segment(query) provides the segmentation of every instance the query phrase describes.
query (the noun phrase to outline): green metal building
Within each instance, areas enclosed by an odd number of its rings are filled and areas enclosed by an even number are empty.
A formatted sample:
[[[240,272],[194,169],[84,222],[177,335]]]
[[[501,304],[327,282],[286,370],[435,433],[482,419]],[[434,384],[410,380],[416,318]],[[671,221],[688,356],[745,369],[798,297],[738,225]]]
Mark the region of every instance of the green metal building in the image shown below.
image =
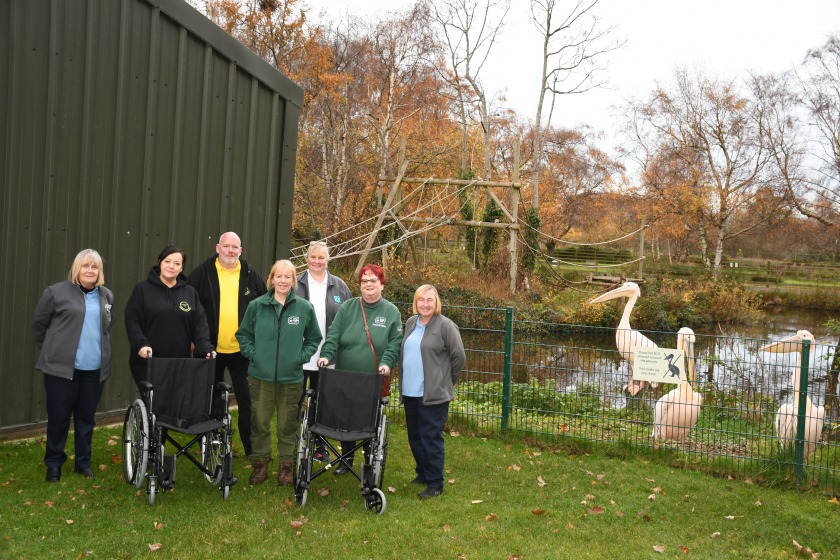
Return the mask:
[[[145,278],[161,249],[170,243],[184,248],[189,256],[185,273],[214,252],[219,233],[233,229],[243,238],[244,257],[265,275],[275,259],[289,256],[298,119],[303,100],[302,89],[181,0],[1,0],[0,5],[0,243],[0,388],[0,437],[39,427],[46,419],[42,374],[33,368],[38,354],[31,331],[31,315],[44,288],[65,278],[76,253],[87,246],[97,249],[105,260],[106,285],[114,291],[116,316],[112,332],[114,349],[112,378],[106,383],[99,410],[105,414],[123,409],[137,393],[127,367],[128,347],[124,326],[123,308],[136,282]]]

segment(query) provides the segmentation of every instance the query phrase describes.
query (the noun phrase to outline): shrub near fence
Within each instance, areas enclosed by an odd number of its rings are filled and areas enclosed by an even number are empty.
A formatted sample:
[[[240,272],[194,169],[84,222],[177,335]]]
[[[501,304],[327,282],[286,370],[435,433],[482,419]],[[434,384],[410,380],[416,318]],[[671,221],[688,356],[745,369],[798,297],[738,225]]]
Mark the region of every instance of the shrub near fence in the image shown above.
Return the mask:
[[[445,306],[444,313],[459,325],[467,354],[467,365],[456,388],[456,398],[450,408],[449,429],[488,433],[516,432],[550,441],[599,445],[648,452],[687,467],[768,482],[781,481],[818,486],[821,491],[840,493],[840,430],[835,403],[827,412],[819,439],[809,457],[803,436],[782,446],[774,426],[781,405],[793,402],[792,371],[796,365],[797,353],[773,354],[758,350],[769,341],[698,335],[695,345],[697,379],[693,389],[704,397],[696,425],[684,440],[653,441],[654,410],[657,400],[677,386],[670,383],[647,389],[630,398],[623,389],[631,377],[628,365],[616,349],[616,329],[515,320],[513,308],[498,309]],[[834,347],[814,344],[804,348],[801,369],[802,387],[816,406],[826,403],[825,390]],[[676,332],[643,332],[661,348],[676,348]],[[799,412],[802,427],[814,422],[812,411],[806,410],[804,393]],[[411,305],[399,304],[406,317]]]

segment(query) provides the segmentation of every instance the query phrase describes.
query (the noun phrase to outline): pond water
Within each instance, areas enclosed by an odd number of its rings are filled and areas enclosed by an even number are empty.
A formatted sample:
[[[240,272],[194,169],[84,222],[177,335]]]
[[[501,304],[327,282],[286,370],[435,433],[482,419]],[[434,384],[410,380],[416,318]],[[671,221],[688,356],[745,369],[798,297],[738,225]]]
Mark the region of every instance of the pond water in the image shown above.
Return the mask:
[[[809,396],[816,406],[824,404],[829,370],[838,337],[823,326],[833,314],[809,310],[779,310],[770,310],[764,324],[748,326],[710,327],[696,330],[696,391],[712,388],[732,396],[733,406],[765,412],[793,399],[793,373],[799,353],[771,353],[758,350],[765,344],[791,335],[802,329],[809,330],[817,339],[810,349],[808,376]],[[628,362],[616,351],[616,329],[569,326],[558,334],[529,336],[514,334],[514,381],[521,382],[536,378],[542,381],[553,380],[557,391],[561,393],[574,393],[583,388],[598,387],[604,400],[617,409],[633,405],[651,405],[662,395],[662,389],[644,391],[636,397],[629,397],[623,389],[631,378]],[[676,348],[676,333],[644,331],[645,335],[662,348]]]

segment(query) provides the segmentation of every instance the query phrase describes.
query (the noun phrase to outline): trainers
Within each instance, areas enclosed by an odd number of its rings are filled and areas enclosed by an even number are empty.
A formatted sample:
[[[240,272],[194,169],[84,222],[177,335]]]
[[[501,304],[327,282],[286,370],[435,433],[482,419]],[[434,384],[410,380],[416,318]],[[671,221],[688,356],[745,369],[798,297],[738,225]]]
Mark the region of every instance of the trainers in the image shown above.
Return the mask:
[[[314,460],[320,462],[329,462],[331,458],[330,454],[325,448],[320,448],[315,450],[314,456]]]
[[[421,485],[427,485],[428,483],[426,480],[419,475],[418,474],[415,478],[410,481],[410,484]]]
[[[253,471],[249,479],[249,485],[253,486],[264,483],[267,479],[268,475],[268,463],[264,460],[254,460],[252,464],[253,467]]]
[[[341,475],[345,474],[350,471],[350,466],[342,462],[336,469],[334,472],[335,475]],[[352,466],[352,463],[349,464]]]
[[[429,486],[424,491],[419,494],[419,498],[422,500],[431,498],[439,496],[443,493],[443,487],[435,487]]]
[[[278,473],[278,486],[290,486],[292,483],[292,461],[281,461],[280,466]]]

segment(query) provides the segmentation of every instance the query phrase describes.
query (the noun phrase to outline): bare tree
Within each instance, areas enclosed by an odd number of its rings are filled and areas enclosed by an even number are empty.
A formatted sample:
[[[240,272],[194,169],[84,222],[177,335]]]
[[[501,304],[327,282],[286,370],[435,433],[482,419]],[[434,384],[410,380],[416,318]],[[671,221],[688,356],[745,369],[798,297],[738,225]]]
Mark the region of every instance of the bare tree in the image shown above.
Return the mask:
[[[834,200],[840,194],[838,187],[840,180],[840,36],[832,34],[821,48],[809,50],[803,64],[804,75],[801,80],[803,92],[803,103],[809,112],[811,118],[810,123],[817,131],[819,144],[822,149],[819,155],[825,180],[828,185]]]
[[[441,29],[446,46],[450,75],[445,78],[455,92],[456,113],[461,125],[462,135],[461,156],[462,170],[467,171],[467,150],[468,128],[473,106],[477,109],[484,139],[484,180],[492,179],[491,113],[486,92],[479,77],[481,71],[488,59],[490,52],[503,25],[504,19],[510,8],[510,0],[427,0],[433,17]]]
[[[604,85],[605,81],[601,77],[605,54],[620,47],[623,43],[609,39],[614,27],[604,26],[593,10],[600,0],[575,0],[570,9],[563,10],[567,2],[560,0],[530,0],[530,18],[543,37],[542,51],[543,63],[535,124],[533,155],[533,208],[539,208],[539,189],[541,165],[543,157],[543,118],[546,96],[550,96],[550,106],[545,124],[550,127],[556,95],[579,94]]]
[[[743,92],[731,81],[712,80],[700,74],[692,78],[685,70],[677,70],[675,87],[668,90],[658,87],[647,102],[628,107],[629,129],[650,195],[664,197],[679,193],[692,203],[686,205],[687,211],[697,212],[696,221],[686,221],[686,227],[696,228],[707,265],[711,267],[715,278],[719,278],[725,241],[748,232],[767,221],[782,202],[780,198],[767,195],[777,185],[764,135],[767,115],[763,103],[757,102],[752,91]],[[775,205],[755,204],[760,200],[776,200]],[[713,244],[715,258],[710,263],[707,255]]]

